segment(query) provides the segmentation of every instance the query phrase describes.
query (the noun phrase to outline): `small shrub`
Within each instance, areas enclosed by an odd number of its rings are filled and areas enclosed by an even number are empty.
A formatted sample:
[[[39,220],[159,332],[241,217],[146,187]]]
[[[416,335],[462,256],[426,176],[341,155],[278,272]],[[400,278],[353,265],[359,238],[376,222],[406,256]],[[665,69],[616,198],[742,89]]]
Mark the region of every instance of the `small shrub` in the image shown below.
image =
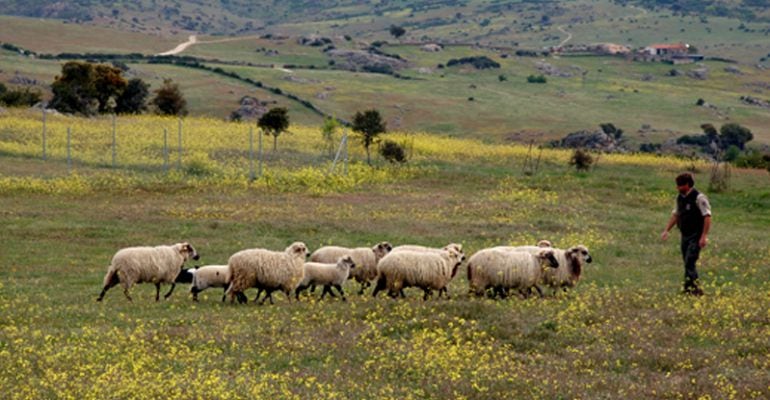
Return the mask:
[[[569,164],[573,166],[579,171],[586,171],[590,168],[594,161],[593,157],[586,151],[582,149],[576,149],[571,158]]]
[[[542,84],[547,83],[547,78],[543,75],[529,75],[527,78],[527,82],[532,83],[540,83]]]
[[[386,160],[392,163],[404,163],[407,161],[404,147],[400,144],[390,140],[385,140],[380,147],[379,152],[382,157]]]

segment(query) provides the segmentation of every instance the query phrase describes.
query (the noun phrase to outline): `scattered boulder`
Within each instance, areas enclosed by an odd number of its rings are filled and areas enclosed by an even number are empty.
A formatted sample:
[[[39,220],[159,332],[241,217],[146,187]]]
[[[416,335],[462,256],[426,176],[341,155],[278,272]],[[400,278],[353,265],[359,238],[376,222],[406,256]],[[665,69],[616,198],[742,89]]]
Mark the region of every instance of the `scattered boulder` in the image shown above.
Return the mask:
[[[592,131],[582,130],[570,133],[564,138],[550,142],[551,147],[560,148],[584,148],[607,152],[626,152],[629,150],[621,144],[621,140],[617,139],[613,136],[605,133],[601,130],[597,131]]]
[[[275,104],[275,102],[267,102],[261,101],[254,97],[250,96],[243,96],[238,104],[240,104],[239,108],[231,113],[230,119],[235,121],[252,120],[257,120],[268,111],[268,104]]]
[[[443,50],[443,46],[440,44],[431,43],[423,45],[420,49],[423,51],[428,52],[439,52]]]
[[[708,79],[708,72],[709,72],[707,68],[699,68],[687,72],[687,76],[694,79],[700,80],[704,80]]]
[[[724,71],[732,74],[739,75],[743,75],[743,73],[738,67],[734,66],[731,65],[724,68]]]
[[[357,50],[333,49],[325,53],[334,59],[337,68],[353,71],[388,73],[405,68],[409,65],[405,60],[387,56],[380,54],[375,54],[369,51]]]
[[[765,108],[770,108],[770,101],[768,101],[753,97],[749,96],[741,96],[740,98],[741,102],[742,102],[749,105],[757,106]]]

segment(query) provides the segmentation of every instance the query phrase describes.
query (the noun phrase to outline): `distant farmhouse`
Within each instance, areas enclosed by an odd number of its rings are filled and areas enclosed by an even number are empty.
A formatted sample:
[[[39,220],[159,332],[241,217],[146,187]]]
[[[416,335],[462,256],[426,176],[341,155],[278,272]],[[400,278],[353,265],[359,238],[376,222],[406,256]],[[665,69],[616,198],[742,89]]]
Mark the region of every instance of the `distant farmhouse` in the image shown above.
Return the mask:
[[[704,57],[698,54],[691,54],[691,45],[684,43],[678,43],[674,44],[653,44],[646,47],[637,52],[637,56],[646,61],[657,61],[666,62],[674,64],[684,64],[702,61]]]

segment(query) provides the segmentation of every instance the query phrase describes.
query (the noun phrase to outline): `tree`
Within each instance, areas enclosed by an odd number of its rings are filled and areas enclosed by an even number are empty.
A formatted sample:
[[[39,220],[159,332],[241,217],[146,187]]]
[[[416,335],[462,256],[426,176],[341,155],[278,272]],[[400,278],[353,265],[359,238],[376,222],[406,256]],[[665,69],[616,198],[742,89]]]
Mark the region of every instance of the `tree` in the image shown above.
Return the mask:
[[[733,144],[741,150],[745,150],[745,144],[753,139],[753,135],[750,130],[736,123],[730,123],[723,125],[720,129],[720,144],[722,149],[727,149]]]
[[[334,137],[336,132],[340,127],[340,123],[333,117],[325,117],[323,124],[321,128],[321,132],[327,148],[327,152],[331,157],[334,151],[335,139]]]
[[[611,136],[617,140],[618,140],[622,137],[623,131],[623,130],[614,126],[614,124],[610,123],[603,123],[605,124],[600,124],[600,127],[604,133]]]
[[[392,163],[404,163],[407,161],[406,157],[406,153],[403,146],[396,142],[389,140],[385,140],[379,150],[380,155],[388,161]]]
[[[155,91],[155,97],[151,100],[151,104],[155,107],[158,114],[165,115],[175,115],[182,116],[187,115],[187,103],[180,90],[178,84],[173,83],[172,79],[164,79],[163,86]]]
[[[59,111],[69,113],[81,113],[87,115],[113,111],[109,108],[113,103],[123,92],[128,84],[122,76],[122,70],[106,64],[95,65],[87,62],[71,61],[62,65],[62,74],[56,77],[51,86],[54,95],[50,106]],[[112,98],[113,102],[108,101]]]
[[[404,35],[406,32],[405,28],[399,26],[393,25],[391,25],[389,29],[390,34],[395,38],[397,39]]]
[[[277,139],[280,134],[288,129],[289,123],[288,110],[283,107],[277,107],[271,109],[259,118],[258,122],[258,126],[274,137],[274,146],[273,151],[277,151]]]
[[[117,105],[115,109],[115,113],[128,114],[138,114],[147,110],[146,100],[149,95],[149,84],[138,78],[130,79],[125,89],[117,100]]]
[[[367,163],[371,166],[370,153],[370,147],[376,140],[379,134],[386,132],[386,124],[382,119],[380,113],[376,110],[373,109],[362,112],[358,112],[354,115],[352,131],[359,133],[360,135],[367,154]]]

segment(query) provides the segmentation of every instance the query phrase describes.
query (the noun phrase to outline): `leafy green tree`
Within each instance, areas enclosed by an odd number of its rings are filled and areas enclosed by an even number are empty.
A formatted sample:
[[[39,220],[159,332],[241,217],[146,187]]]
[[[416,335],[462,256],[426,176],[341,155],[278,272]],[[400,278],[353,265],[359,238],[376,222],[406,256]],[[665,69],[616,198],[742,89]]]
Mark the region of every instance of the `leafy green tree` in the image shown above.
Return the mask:
[[[720,130],[720,136],[719,136],[721,148],[726,149],[733,145],[739,148],[741,151],[745,149],[745,144],[753,139],[753,135],[750,130],[736,123],[723,124]]]
[[[367,163],[371,166],[370,151],[370,147],[377,139],[380,134],[386,132],[386,125],[380,114],[377,110],[372,109],[362,112],[358,112],[354,115],[352,131],[359,133],[360,135],[367,154]]]
[[[157,113],[163,115],[175,115],[182,116],[187,115],[187,103],[178,85],[174,83],[171,79],[165,79],[162,87],[155,91],[155,97],[151,100],[151,104],[155,107]]]
[[[325,117],[321,129],[322,136],[325,143],[327,152],[330,157],[334,154],[335,139],[335,135],[341,124],[333,117]]]
[[[138,114],[146,110],[147,106],[146,102],[149,95],[149,84],[138,78],[134,78],[129,80],[125,89],[121,95],[117,99],[117,104],[115,110],[116,113],[125,114]]]
[[[20,89],[8,89],[4,84],[0,83],[0,105],[3,105],[12,107],[17,106],[21,107],[26,106],[31,106],[41,101],[41,94],[28,88]]]
[[[406,32],[405,28],[399,26],[393,25],[391,25],[389,29],[390,34],[395,38],[397,39],[404,35]]]
[[[288,129],[289,123],[288,110],[283,107],[277,107],[271,109],[259,118],[258,125],[261,128],[274,138],[274,144],[273,151],[277,151],[277,139],[280,134]]]
[[[56,77],[51,86],[54,95],[50,105],[55,109],[62,112],[90,115],[112,111],[111,107],[127,86],[127,82],[122,76],[122,71],[118,68],[104,64],[95,64],[77,61],[71,61],[63,64],[61,75]]]

